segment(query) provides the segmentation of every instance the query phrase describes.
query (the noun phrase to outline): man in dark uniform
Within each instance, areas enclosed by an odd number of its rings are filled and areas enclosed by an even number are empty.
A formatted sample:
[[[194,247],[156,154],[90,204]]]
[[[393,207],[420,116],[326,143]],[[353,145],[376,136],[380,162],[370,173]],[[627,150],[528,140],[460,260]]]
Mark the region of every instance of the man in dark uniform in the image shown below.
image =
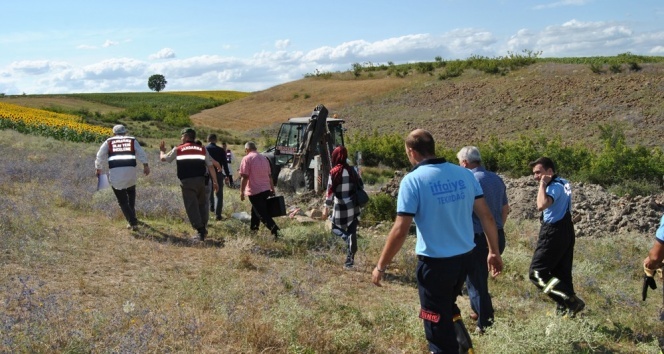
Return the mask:
[[[575,240],[575,233],[571,213],[571,204],[572,194],[571,187],[568,181],[556,175],[554,162],[549,157],[542,157],[528,164],[532,169],[534,178],[539,182],[536,205],[538,210],[542,212],[541,225],[537,245],[530,266],[529,276],[532,282],[548,296],[557,303],[556,313],[560,315],[573,317],[585,307],[585,303],[575,294],[572,278],[573,255]]]
[[[196,143],[196,132],[191,128],[184,128],[181,133],[181,144],[173,148],[170,152],[166,153],[165,142],[161,140],[160,147],[160,160],[166,162],[171,162],[176,159],[177,171],[177,175],[180,180],[181,189],[186,212],[192,227],[198,232],[192,237],[193,241],[203,241],[207,235],[207,224],[209,216],[208,209],[206,187],[205,183],[206,179],[206,172],[207,170],[212,178],[214,192],[219,189],[216,172],[213,165],[213,161],[204,146]]]
[[[216,145],[217,139],[216,134],[209,134],[207,139],[209,143],[206,148],[210,156],[222,166],[223,170],[228,176],[229,170],[226,155],[226,151],[220,147]],[[221,214],[223,206],[223,183],[220,183],[216,192],[211,190],[209,198],[210,198],[210,211],[215,212],[216,220],[221,220],[222,218]],[[217,181],[224,181],[224,173],[220,170],[216,172]],[[215,194],[217,198],[217,203],[215,207]]]

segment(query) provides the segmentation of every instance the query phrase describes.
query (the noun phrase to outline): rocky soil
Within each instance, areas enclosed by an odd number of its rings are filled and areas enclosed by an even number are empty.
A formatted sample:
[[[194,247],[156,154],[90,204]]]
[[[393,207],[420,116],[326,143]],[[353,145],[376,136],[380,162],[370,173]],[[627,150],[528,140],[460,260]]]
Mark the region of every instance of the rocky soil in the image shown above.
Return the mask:
[[[573,216],[577,237],[600,237],[610,234],[629,232],[640,233],[646,235],[654,235],[664,211],[664,193],[653,196],[616,197],[601,186],[585,183],[572,183],[573,197]],[[537,183],[532,177],[525,177],[514,179],[503,177],[506,185],[511,211],[509,218],[513,220],[539,219],[540,214],[535,207]],[[381,193],[387,193],[394,196],[398,193],[398,187],[402,177],[401,173],[396,173],[394,178],[381,189]]]

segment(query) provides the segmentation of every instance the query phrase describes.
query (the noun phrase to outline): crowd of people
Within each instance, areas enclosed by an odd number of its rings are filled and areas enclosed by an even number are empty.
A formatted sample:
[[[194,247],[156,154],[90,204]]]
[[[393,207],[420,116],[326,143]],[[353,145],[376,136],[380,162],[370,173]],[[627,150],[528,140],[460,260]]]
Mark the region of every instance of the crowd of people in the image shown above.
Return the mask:
[[[510,210],[505,184],[500,176],[483,168],[479,148],[472,146],[463,147],[457,154],[458,165],[435,155],[435,141],[430,132],[417,128],[406,137],[404,146],[406,155],[413,168],[401,181],[397,198],[397,214],[370,279],[376,286],[380,286],[389,264],[402,247],[413,223],[417,226],[415,251],[417,258],[416,277],[425,336],[431,353],[466,352],[473,345],[461,317],[461,311],[456,302],[465,284],[470,300],[470,317],[477,322],[475,333],[482,334],[494,323],[494,310],[488,286],[488,278],[498,276],[503,268],[502,254],[506,246],[504,227]],[[572,217],[572,190],[569,181],[557,175],[554,161],[547,157],[541,157],[529,164],[534,178],[539,183],[535,203],[537,210],[541,212],[541,226],[529,270],[529,278],[538,289],[555,303],[555,313],[562,316],[574,317],[587,306],[574,290],[572,275],[575,235]],[[207,146],[196,140],[196,132],[189,127],[181,131],[181,144],[166,152],[164,140],[159,145],[161,162],[176,162],[185,209],[192,227],[196,230],[194,241],[203,241],[207,235],[209,212],[214,212],[216,220],[221,220],[224,181],[233,187],[230,165],[234,157],[224,142],[218,147],[216,134],[209,135]],[[324,200],[323,216],[331,221],[332,233],[346,244],[345,269],[354,268],[361,209],[355,199],[355,191],[364,185],[356,169],[349,165],[347,148],[338,145],[331,153],[331,167]],[[137,160],[143,164],[143,173],[147,176],[150,172],[145,152],[122,124],[113,128],[114,135],[101,145],[95,160],[96,174],[101,175],[107,163],[109,171],[109,180],[130,229],[137,230],[138,226],[135,209]],[[280,229],[268,212],[267,199],[275,193],[269,160],[258,152],[254,142],[244,144],[245,154],[240,163],[240,201],[248,198],[251,204],[250,231],[258,231],[261,222],[277,240],[280,236]],[[664,260],[664,215],[651,250],[643,262],[645,284],[654,285],[653,276]]]

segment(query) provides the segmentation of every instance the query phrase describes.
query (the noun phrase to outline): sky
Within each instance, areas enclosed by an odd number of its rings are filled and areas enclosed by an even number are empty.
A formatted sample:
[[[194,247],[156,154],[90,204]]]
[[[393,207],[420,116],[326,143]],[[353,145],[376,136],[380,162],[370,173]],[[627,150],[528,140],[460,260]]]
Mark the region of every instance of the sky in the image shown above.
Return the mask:
[[[186,1],[110,0],[23,0],[3,2],[0,13],[0,94],[55,94],[105,92],[150,92],[146,82],[152,74],[162,74],[168,82],[164,91],[231,90],[254,92],[303,78],[307,74],[350,70],[354,63],[373,65],[427,61],[465,59],[474,55],[496,57],[528,51],[541,52],[541,57],[611,56],[628,52],[639,55],[664,56],[664,0],[654,0],[365,0],[307,1],[301,0],[265,1],[190,0]]]

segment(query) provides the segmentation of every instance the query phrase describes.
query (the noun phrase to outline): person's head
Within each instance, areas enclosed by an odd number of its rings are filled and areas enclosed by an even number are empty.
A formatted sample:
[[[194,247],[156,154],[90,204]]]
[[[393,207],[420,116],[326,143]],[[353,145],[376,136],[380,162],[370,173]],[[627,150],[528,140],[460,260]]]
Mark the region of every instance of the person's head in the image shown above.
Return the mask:
[[[481,164],[481,156],[478,148],[474,146],[465,146],[457,153],[457,157],[460,166],[468,168],[475,168]]]
[[[224,150],[228,149],[227,148],[227,144],[226,142],[222,142],[222,143],[221,145]]]
[[[125,126],[120,124],[119,125],[115,125],[113,128],[113,131],[114,135],[122,135],[126,134],[127,131]]]
[[[196,133],[194,129],[190,128],[184,128],[181,132],[181,140],[184,142],[194,142],[196,139]]]
[[[435,142],[431,133],[423,129],[417,129],[410,132],[405,141],[406,153],[410,162],[414,165],[427,158],[435,157]]]
[[[250,141],[246,143],[245,144],[245,151],[247,152],[256,151],[257,149],[255,142]]]
[[[333,151],[331,155],[331,158],[332,166],[335,166],[340,164],[344,164],[347,162],[348,154],[347,149],[343,146],[337,146]]]
[[[217,142],[217,138],[216,134],[213,133],[208,135],[207,140],[210,143],[215,143]]]
[[[539,182],[543,175],[547,175],[552,176],[555,174],[555,166],[554,161],[547,157],[541,157],[536,160],[529,163],[529,167],[531,167],[533,174],[534,178]]]

